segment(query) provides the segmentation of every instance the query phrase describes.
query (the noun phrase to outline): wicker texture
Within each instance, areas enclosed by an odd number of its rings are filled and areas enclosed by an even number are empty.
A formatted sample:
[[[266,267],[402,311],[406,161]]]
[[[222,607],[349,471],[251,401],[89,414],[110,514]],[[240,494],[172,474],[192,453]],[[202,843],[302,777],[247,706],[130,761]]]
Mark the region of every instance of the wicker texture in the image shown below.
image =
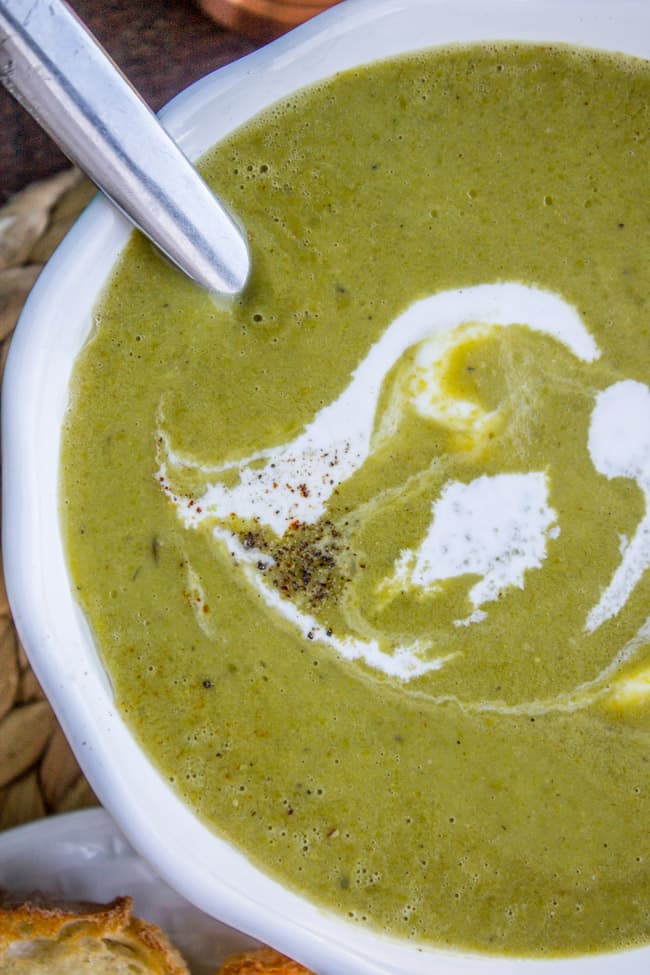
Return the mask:
[[[60,727],[32,671],[14,626],[0,567],[0,831],[50,814],[96,805],[97,801],[81,772]],[[10,199],[0,211],[0,375],[3,370],[12,334],[24,303],[43,266],[71,225],[95,192],[93,185],[75,169],[68,169],[47,180],[34,184]]]

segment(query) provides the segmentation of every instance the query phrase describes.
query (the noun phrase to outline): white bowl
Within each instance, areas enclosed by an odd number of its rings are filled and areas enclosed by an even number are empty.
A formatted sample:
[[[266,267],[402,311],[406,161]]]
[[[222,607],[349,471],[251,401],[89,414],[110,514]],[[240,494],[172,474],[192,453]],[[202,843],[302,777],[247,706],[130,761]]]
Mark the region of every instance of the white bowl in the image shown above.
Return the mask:
[[[365,931],[292,893],[260,872],[239,852],[203,826],[164,781],[137,744],[115,708],[110,686],[86,623],[74,599],[64,557],[58,506],[58,475],[61,431],[73,363],[91,328],[93,307],[129,234],[129,226],[104,199],[98,198],[74,227],[43,272],[26,305],[11,348],[3,394],[4,506],[4,549],[7,586],[16,623],[35,670],[95,791],[132,843],[170,885],[209,914],[287,952],[325,975],[429,975],[433,972],[520,975],[530,972],[582,975],[611,972],[613,964],[620,975],[650,972],[650,947],[622,953],[547,961],[500,958],[422,948]],[[256,53],[205,78],[177,97],[162,113],[165,125],[192,159],[253,115],[297,88],[357,64],[398,53],[456,41],[502,40],[561,41],[648,57],[650,45],[650,4],[643,0],[350,0]]]

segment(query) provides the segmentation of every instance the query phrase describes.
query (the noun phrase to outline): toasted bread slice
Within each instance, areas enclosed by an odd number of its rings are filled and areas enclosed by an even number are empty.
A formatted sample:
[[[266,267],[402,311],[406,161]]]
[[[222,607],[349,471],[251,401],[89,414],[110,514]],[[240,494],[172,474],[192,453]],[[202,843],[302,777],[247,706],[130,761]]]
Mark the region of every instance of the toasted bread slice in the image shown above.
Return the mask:
[[[134,916],[132,912],[132,898],[119,897],[107,905],[66,903],[50,907],[34,898],[17,903],[0,900],[0,975],[79,975],[81,971],[101,975],[190,975],[187,968],[178,952],[159,928]]]
[[[231,957],[224,962],[216,975],[313,975],[313,973],[301,965],[271,948],[264,947]]]

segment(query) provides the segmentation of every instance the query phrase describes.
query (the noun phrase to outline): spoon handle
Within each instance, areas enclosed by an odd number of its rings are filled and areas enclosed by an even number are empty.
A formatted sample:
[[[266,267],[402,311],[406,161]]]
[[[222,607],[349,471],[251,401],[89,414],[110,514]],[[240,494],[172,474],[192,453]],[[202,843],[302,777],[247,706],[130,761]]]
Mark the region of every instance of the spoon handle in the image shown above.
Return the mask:
[[[128,81],[63,0],[0,0],[0,80],[68,155],[119,208],[135,224],[185,273],[209,290],[229,294],[238,293],[245,284],[250,265],[247,245],[239,228]]]

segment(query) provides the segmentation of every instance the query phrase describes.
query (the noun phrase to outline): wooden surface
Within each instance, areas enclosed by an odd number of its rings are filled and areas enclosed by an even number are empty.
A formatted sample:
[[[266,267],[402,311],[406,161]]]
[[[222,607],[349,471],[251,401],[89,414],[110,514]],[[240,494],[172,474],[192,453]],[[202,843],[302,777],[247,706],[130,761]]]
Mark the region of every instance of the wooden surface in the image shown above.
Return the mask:
[[[203,75],[253,50],[259,43],[241,34],[220,27],[202,13],[193,0],[69,0],[70,5],[85,22],[151,107],[156,111],[175,94]],[[20,105],[0,85],[0,206],[12,194],[34,181],[57,172],[70,164]]]

